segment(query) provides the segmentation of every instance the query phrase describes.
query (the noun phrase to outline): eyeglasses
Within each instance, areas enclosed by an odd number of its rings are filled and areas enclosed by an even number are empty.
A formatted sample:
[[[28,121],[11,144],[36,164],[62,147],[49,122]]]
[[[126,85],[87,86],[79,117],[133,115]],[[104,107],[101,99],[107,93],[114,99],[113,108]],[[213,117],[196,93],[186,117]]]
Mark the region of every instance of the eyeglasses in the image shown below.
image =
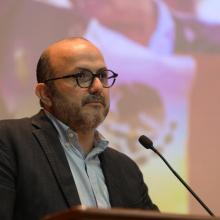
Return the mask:
[[[79,87],[84,88],[88,88],[92,85],[95,78],[98,77],[101,82],[104,88],[109,88],[114,85],[115,82],[118,75],[118,74],[113,72],[112,70],[104,69],[101,70],[94,74],[89,70],[85,69],[81,70],[78,73],[64,76],[55,78],[48,79],[43,82],[45,83],[55,80],[69,78],[74,78],[76,81]]]

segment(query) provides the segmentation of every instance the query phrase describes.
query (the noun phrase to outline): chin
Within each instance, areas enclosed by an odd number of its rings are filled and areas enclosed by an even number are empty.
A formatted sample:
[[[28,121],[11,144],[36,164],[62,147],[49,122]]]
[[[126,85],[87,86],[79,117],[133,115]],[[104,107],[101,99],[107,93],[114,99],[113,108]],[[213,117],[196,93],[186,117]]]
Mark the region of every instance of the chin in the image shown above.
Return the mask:
[[[102,113],[98,113],[100,114],[96,114],[88,115],[90,116],[86,118],[86,120],[91,127],[95,128],[97,127],[104,121],[105,117]]]

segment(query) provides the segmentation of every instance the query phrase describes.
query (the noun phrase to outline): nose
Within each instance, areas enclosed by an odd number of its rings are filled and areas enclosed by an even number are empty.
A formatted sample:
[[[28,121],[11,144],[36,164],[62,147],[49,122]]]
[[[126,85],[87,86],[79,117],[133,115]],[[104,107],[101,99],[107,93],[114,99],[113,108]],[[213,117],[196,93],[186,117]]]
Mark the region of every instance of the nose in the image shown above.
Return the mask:
[[[89,88],[90,93],[94,94],[98,94],[102,92],[103,91],[103,87],[102,83],[98,77],[95,77],[92,84]]]

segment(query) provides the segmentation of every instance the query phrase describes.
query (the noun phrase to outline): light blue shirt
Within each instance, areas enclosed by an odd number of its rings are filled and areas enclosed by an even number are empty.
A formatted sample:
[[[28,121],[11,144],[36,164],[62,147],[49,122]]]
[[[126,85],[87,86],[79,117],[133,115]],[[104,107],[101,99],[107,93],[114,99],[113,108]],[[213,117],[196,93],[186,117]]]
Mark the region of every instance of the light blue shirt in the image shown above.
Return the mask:
[[[78,135],[66,125],[60,121],[51,114],[49,112],[45,111],[46,114],[56,128],[59,135],[59,139],[64,150],[72,173],[77,189],[80,198],[81,204],[90,207],[94,207],[107,208],[111,207],[109,200],[109,196],[107,187],[105,183],[105,179],[100,165],[100,161],[98,155],[106,149],[108,145],[108,141],[104,139],[98,131],[96,131],[94,144],[94,148],[86,155],[83,150],[80,146],[78,139]]]

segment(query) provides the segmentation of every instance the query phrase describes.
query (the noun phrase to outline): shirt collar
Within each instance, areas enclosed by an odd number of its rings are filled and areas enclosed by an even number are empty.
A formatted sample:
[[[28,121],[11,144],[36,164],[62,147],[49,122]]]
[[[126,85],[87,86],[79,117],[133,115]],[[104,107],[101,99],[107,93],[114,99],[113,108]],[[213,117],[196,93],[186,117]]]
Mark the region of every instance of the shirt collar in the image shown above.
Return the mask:
[[[75,132],[65,124],[59,120],[53,115],[49,112],[44,109],[44,111],[46,115],[51,121],[56,129],[58,133],[61,143],[68,143],[72,145],[74,147],[85,157],[89,158],[94,157],[101,153],[108,147],[109,141],[105,139],[103,135],[96,130],[95,132],[94,147],[86,156],[85,154],[79,143],[78,138],[78,134]]]

